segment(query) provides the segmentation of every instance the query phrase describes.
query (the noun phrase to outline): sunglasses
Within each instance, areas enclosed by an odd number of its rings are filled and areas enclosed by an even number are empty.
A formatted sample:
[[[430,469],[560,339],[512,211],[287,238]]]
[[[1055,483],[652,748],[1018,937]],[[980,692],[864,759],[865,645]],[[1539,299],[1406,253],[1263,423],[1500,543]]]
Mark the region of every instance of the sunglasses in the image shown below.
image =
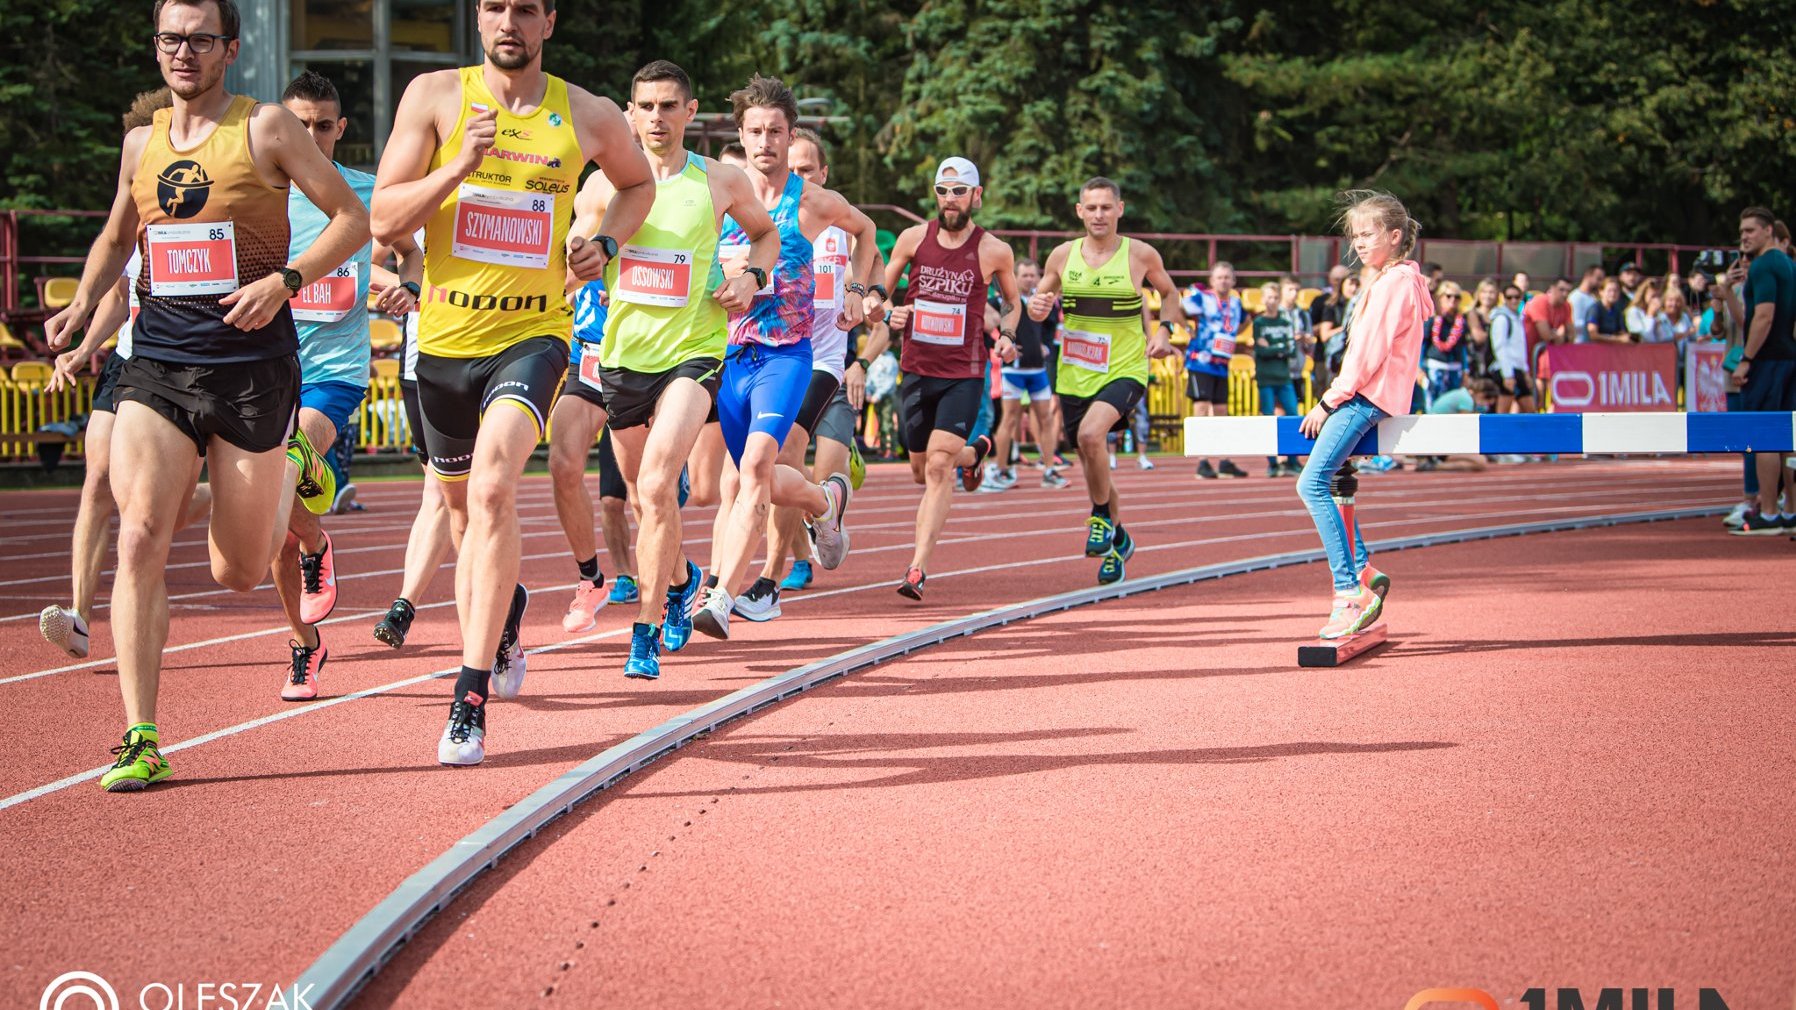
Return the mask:
[[[971,187],[963,185],[955,186],[946,186],[938,184],[934,187],[935,193],[939,196],[947,196],[958,197],[966,195],[971,191]]]
[[[1506,300],[1519,300],[1521,296],[1519,292],[1511,292],[1509,293],[1505,293],[1503,297]]]
[[[186,35],[169,32],[152,34],[152,39],[158,49],[165,54],[176,55],[184,42],[194,55],[203,55],[212,51],[218,42],[234,40],[237,36],[206,33]]]

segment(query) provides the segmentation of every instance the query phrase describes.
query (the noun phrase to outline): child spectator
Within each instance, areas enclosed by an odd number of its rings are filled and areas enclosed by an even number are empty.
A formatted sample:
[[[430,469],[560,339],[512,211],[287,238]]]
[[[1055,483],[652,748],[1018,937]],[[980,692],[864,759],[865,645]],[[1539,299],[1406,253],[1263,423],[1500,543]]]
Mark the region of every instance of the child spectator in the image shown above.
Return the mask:
[[[1261,415],[1273,415],[1298,416],[1298,404],[1291,360],[1297,346],[1296,312],[1284,307],[1281,285],[1269,283],[1262,286],[1263,312],[1254,320],[1252,342]],[[1296,476],[1300,469],[1297,456],[1290,455],[1282,468],[1276,456],[1267,456],[1267,477]]]
[[[1617,278],[1607,278],[1600,286],[1598,304],[1588,314],[1585,324],[1585,334],[1588,341],[1621,344],[1629,343],[1633,340],[1627,330],[1625,307],[1622,297],[1622,286]]]
[[[1522,412],[1533,413],[1536,409],[1525,320],[1519,308],[1523,293],[1513,284],[1503,292],[1503,302],[1492,312],[1491,343],[1494,377],[1500,384],[1497,408],[1498,413]]]

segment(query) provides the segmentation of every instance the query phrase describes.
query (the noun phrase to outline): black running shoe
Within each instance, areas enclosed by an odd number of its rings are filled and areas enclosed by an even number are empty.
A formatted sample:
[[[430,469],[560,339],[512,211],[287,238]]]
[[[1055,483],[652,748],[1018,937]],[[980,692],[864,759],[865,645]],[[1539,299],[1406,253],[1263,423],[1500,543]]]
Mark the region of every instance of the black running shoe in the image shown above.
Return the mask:
[[[411,603],[402,598],[394,601],[383,619],[379,622],[374,630],[374,636],[380,641],[396,649],[402,647],[415,617],[415,610]]]

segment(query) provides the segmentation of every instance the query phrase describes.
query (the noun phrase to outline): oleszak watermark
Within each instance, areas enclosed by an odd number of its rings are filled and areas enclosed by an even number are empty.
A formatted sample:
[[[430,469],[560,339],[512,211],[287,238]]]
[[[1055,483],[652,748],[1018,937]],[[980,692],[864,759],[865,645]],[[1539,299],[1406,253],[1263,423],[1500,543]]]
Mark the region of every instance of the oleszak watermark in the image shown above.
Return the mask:
[[[274,983],[244,982],[148,982],[135,995],[135,999],[122,1001],[113,986],[100,975],[86,971],[69,971],[51,981],[40,998],[39,1010],[313,1010],[308,998],[312,986],[284,986]]]

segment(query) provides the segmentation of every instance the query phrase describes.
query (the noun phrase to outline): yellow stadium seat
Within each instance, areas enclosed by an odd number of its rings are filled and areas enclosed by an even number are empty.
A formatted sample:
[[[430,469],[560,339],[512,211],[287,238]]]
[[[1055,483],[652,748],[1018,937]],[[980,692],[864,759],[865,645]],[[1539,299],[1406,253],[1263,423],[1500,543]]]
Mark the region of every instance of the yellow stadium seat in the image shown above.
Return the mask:
[[[1244,308],[1253,313],[1257,313],[1263,310],[1263,301],[1261,293],[1258,287],[1248,287],[1239,291]]]
[[[1459,298],[1459,311],[1463,314],[1470,312],[1474,304],[1474,293],[1461,290]]]
[[[372,361],[373,374],[377,377],[391,379],[399,378],[401,371],[401,364],[399,360],[394,358],[379,358]]]
[[[27,346],[15,336],[6,324],[0,322],[0,351],[22,351],[29,350]]]
[[[12,382],[20,385],[39,384],[47,382],[53,374],[54,369],[50,363],[42,361],[25,361],[14,364],[11,371]]]
[[[55,277],[45,281],[43,291],[43,300],[45,308],[56,309],[63,308],[71,303],[78,289],[79,282],[77,278],[63,277]]]
[[[1307,311],[1313,301],[1324,294],[1322,290],[1310,288],[1305,288],[1300,290],[1298,298],[1298,306]]]
[[[379,351],[395,351],[403,345],[403,332],[398,324],[384,318],[377,318],[370,321],[370,335],[373,348]]]

